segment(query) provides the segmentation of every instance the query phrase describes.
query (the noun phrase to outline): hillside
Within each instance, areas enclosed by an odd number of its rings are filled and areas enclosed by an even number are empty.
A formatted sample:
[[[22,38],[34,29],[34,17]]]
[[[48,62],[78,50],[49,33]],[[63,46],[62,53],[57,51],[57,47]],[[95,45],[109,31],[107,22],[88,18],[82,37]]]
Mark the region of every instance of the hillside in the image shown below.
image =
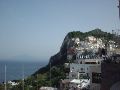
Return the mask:
[[[85,38],[89,36],[93,36],[97,38],[100,38],[106,40],[106,42],[107,44],[107,41],[112,40],[114,35],[106,32],[104,32],[100,29],[94,29],[94,30],[87,32],[84,33],[79,31],[73,31],[68,33],[65,37],[61,46],[60,51],[56,54],[50,57],[50,60],[47,66],[44,67],[39,69],[38,71],[33,74],[34,75],[36,75],[38,73],[44,73],[48,71],[49,71],[50,62],[51,62],[51,66],[63,65],[67,60],[67,51],[68,47],[72,47],[74,44],[74,42],[72,42],[72,38],[79,38],[81,40],[85,40]]]

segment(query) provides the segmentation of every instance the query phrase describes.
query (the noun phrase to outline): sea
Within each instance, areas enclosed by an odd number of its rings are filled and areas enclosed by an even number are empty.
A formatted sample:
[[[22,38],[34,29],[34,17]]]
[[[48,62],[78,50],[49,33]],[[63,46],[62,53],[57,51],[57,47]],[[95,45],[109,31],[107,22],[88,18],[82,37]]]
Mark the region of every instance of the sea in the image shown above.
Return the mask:
[[[11,60],[7,61],[0,61],[0,83],[3,83],[5,80],[5,72],[6,74],[6,81],[15,80],[23,79],[23,77],[26,78],[28,77],[38,70],[42,67],[45,67],[43,66],[47,65],[48,61],[44,60],[46,61],[14,61]],[[6,66],[6,71],[5,69]]]

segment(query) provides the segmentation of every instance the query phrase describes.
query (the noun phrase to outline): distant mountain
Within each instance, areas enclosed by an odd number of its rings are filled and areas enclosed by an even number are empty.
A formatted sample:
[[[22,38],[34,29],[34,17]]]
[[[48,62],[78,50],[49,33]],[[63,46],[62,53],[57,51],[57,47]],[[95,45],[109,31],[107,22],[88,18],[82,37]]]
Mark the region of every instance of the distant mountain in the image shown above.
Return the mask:
[[[11,57],[11,61],[12,60],[25,61],[35,60],[37,59],[33,57],[26,54],[22,54],[24,55],[19,55]]]

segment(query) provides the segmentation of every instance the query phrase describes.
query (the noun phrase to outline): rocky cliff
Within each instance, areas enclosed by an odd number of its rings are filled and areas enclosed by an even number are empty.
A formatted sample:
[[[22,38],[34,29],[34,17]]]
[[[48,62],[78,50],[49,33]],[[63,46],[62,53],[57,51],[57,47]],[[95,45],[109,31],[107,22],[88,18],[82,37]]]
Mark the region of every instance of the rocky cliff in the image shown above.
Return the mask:
[[[81,50],[82,47],[82,50],[85,50],[85,48],[88,48],[88,50],[91,49],[89,50],[94,50],[94,48],[96,48],[98,46],[102,47],[108,45],[108,41],[113,40],[113,36],[115,35],[105,32],[104,32],[99,29],[96,29],[88,32],[82,33],[84,32],[76,31],[70,32],[66,35],[60,48],[60,51],[56,54],[50,57],[50,59],[48,65],[47,65],[44,67],[40,69],[36,72],[35,71],[34,75],[38,73],[42,73],[41,74],[46,72],[49,71],[50,65],[51,62],[51,67],[54,66],[61,65],[65,63],[66,61],[67,63],[67,54],[72,54],[73,56],[71,57],[75,59],[75,57],[74,56],[76,51],[74,50],[79,49]],[[83,42],[87,42],[87,44],[85,43],[84,45]],[[93,37],[88,37],[88,36],[92,36]],[[99,43],[100,45],[97,44]]]

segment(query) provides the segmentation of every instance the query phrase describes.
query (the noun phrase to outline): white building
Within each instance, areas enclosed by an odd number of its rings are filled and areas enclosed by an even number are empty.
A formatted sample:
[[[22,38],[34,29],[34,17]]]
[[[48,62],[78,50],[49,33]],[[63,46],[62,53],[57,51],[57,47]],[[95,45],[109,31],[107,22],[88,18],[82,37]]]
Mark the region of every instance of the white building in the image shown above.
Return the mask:
[[[90,79],[75,79],[71,80],[69,85],[70,89],[68,90],[77,90],[87,88],[89,88],[90,83]]]
[[[75,43],[78,44],[80,43],[80,39],[79,38],[75,38]]]
[[[57,88],[49,87],[42,87],[38,90],[57,90]]]
[[[96,38],[93,36],[89,36],[88,39],[89,43],[88,41],[88,44],[90,48],[91,49],[96,52],[97,50],[98,52],[98,48],[105,48],[105,44],[103,43],[102,39],[98,38]]]
[[[97,88],[98,89],[94,89],[94,90],[99,90],[100,88],[100,84],[99,83],[95,83],[91,81],[94,80],[93,77],[92,73],[93,74],[94,73],[101,74],[101,63],[103,59],[101,58],[96,57],[92,58],[89,58],[86,56],[83,57],[84,56],[78,57],[75,61],[75,62],[70,64],[70,68],[69,77],[70,80],[75,80],[73,81],[77,80],[75,81],[77,82],[72,82],[72,85],[70,82],[70,87],[74,88],[78,88],[80,85],[80,82],[78,84],[77,81],[81,81],[79,80],[82,79],[90,80],[86,82],[87,83],[81,82],[82,83],[83,83],[87,86],[88,86],[88,82],[89,82],[90,86],[92,86],[92,88],[91,90],[93,90],[93,89],[93,88]]]
[[[13,86],[15,86],[19,84],[19,83],[12,81],[8,81],[8,85],[9,84]]]
[[[81,59],[79,60],[75,63],[71,63],[70,65],[70,69],[69,78],[72,79],[76,79],[80,77],[81,76],[85,76],[83,75],[90,76],[90,68],[94,66],[98,66],[102,64],[101,63],[102,59]]]
[[[93,36],[88,36],[88,39],[90,43],[93,43],[97,41],[97,39]]]

